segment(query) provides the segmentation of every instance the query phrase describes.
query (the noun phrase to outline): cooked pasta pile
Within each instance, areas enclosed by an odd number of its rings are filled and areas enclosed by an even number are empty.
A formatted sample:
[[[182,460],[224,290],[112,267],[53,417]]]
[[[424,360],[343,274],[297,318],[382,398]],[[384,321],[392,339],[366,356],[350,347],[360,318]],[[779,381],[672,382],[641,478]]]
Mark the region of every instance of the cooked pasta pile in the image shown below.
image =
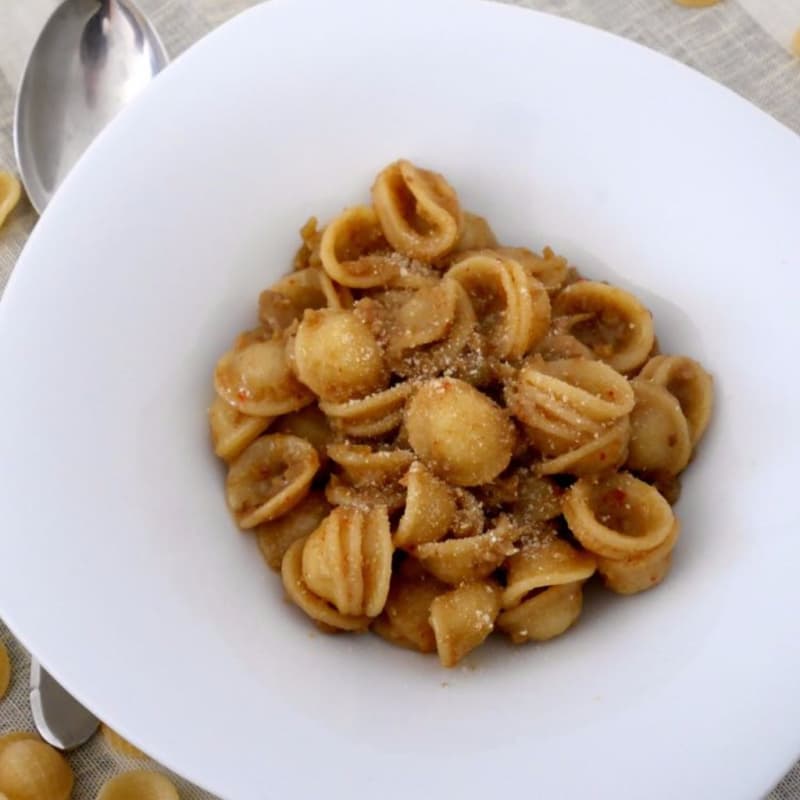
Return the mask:
[[[628,595],[650,588],[665,578],[680,528],[671,506],[678,498],[679,480],[708,424],[712,405],[712,379],[696,361],[681,355],[659,355],[651,314],[634,296],[620,288],[585,279],[549,248],[540,253],[499,244],[486,220],[461,209],[455,192],[442,176],[400,160],[383,170],[372,185],[372,204],[349,208],[320,230],[314,218],[305,225],[292,272],[259,295],[257,327],[242,333],[216,366],[210,422],[215,453],[228,464],[227,503],[240,528],[255,532],[265,561],[281,574],[287,596],[324,631],[372,631],[393,644],[438,654],[443,666],[453,666],[497,629],[516,643],[546,640],[564,633],[580,617],[583,585],[596,573],[612,591]]]

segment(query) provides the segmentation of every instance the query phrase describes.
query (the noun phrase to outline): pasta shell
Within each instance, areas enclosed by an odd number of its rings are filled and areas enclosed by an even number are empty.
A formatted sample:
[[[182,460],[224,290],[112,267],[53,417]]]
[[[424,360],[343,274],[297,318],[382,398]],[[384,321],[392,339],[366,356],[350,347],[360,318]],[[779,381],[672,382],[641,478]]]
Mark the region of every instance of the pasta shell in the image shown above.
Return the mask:
[[[427,346],[416,348],[401,359],[394,358],[391,363],[392,372],[407,378],[421,378],[430,377],[445,371],[449,374],[456,372],[460,367],[459,361],[463,358],[468,347],[475,342],[476,315],[469,297],[467,293],[460,284],[445,277],[440,284],[455,296],[455,309],[453,319],[445,338]]]
[[[273,428],[273,432],[300,437],[311,443],[317,450],[322,460],[327,459],[327,446],[334,440],[335,436],[326,416],[315,403],[293,413],[279,417]]]
[[[368,510],[378,505],[386,507],[391,514],[404,508],[406,495],[405,489],[398,482],[385,485],[367,485],[359,487],[355,487],[335,475],[331,476],[325,488],[325,497],[332,506],[348,506]]]
[[[351,617],[364,615],[375,618],[382,611],[388,595],[393,551],[386,507],[379,506],[369,511],[348,507],[336,507],[305,541],[302,556],[302,576],[305,584],[311,592],[331,603],[340,613]]]
[[[120,774],[106,781],[97,796],[97,800],[179,800],[179,794],[173,783],[164,775],[157,772],[145,770],[138,770]]]
[[[575,337],[567,333],[557,333],[553,332],[544,337],[535,348],[535,352],[546,361],[576,358],[596,359],[596,356],[592,350]]]
[[[429,653],[437,650],[435,636],[429,620],[431,603],[438,596],[448,591],[449,587],[430,575],[412,559],[406,559],[392,577],[388,598],[383,613],[372,623],[371,630],[391,643],[424,653]]]
[[[500,588],[493,583],[482,581],[463,585],[433,599],[430,608],[430,623],[435,635],[436,645],[441,664],[445,667],[453,667],[466,655],[481,644],[491,633],[500,608]]]
[[[11,667],[10,660],[7,649],[2,641],[0,641],[0,700],[5,694],[11,681]]]
[[[424,543],[411,548],[411,553],[423,566],[429,572],[443,582],[455,585],[464,582],[480,580],[488,576],[516,551],[513,541],[517,538],[517,532],[507,517],[499,517],[496,526],[487,532],[470,537],[449,539]]]
[[[498,511],[516,503],[518,499],[519,485],[519,473],[516,471],[509,474],[499,476],[492,482],[476,488],[475,492],[482,506],[489,512]]]
[[[426,261],[433,261],[453,249],[459,237],[462,223],[462,214],[455,192],[441,175],[417,167],[405,160],[400,160],[389,166],[378,175],[372,189],[372,202],[383,232],[394,249],[410,257]]]
[[[385,285],[390,289],[415,290],[439,285],[441,274],[427,263],[406,257],[400,268],[399,273],[390,278]]]
[[[26,732],[21,731],[17,732],[11,732],[0,735],[0,758],[6,747],[15,742],[22,741],[41,741],[38,735],[34,733],[25,731]]]
[[[435,541],[445,536],[453,521],[456,513],[456,500],[453,492],[447,484],[434,476],[421,462],[415,461],[411,466],[405,479],[407,489],[405,509],[393,538],[394,547],[406,547],[430,541]]]
[[[389,373],[384,362],[381,350],[370,329],[350,311],[325,309],[321,310],[307,310],[290,344],[293,368],[298,378],[324,401],[341,402],[366,396],[388,387]]]
[[[663,543],[672,530],[675,518],[669,505],[655,488],[627,473],[618,473],[602,479],[580,478],[566,493],[563,504],[563,512],[572,533],[587,550],[600,556],[615,559],[626,558],[652,550]]]
[[[631,470],[651,474],[676,475],[685,468],[691,455],[692,448],[689,430],[686,419],[677,400],[667,389],[660,385],[640,378],[631,382],[636,398],[636,404],[631,415],[631,433],[626,467]]]
[[[639,377],[664,386],[677,400],[687,420],[692,448],[696,445],[704,433],[710,420],[714,397],[712,378],[699,363],[685,356],[658,355],[650,359],[641,370]]]
[[[681,482],[679,477],[675,476],[669,476],[659,475],[650,481],[652,484],[667,501],[670,505],[674,506],[680,498],[681,490]]]
[[[410,350],[442,340],[447,336],[455,318],[457,297],[454,285],[449,282],[439,282],[436,286],[422,288],[408,294],[407,298],[396,307],[388,322],[388,335],[387,356],[391,364],[400,359]]]
[[[507,467],[510,460],[515,439],[514,428],[503,410],[488,397],[464,381],[445,378],[428,381],[421,385],[405,408],[405,424],[412,447],[421,460],[439,476],[452,483],[463,486],[477,485],[490,482]]]
[[[447,272],[447,276],[459,282],[467,292],[480,321],[480,326],[490,345],[491,351],[499,358],[519,358],[529,351],[547,332],[550,324],[550,302],[544,287],[535,279],[529,276],[518,262],[495,251],[484,251],[468,255],[454,264]]]
[[[388,248],[375,211],[368,206],[356,206],[346,210],[328,225],[322,235],[320,245],[320,258],[325,271],[331,278],[343,286],[363,289],[384,285],[398,274],[405,260],[394,253]]]
[[[541,256],[525,247],[495,247],[496,252],[512,259],[519,263],[527,273],[541,283],[549,293],[554,293],[564,285],[567,276],[568,264],[566,259],[555,254],[551,247],[545,247]]]
[[[229,462],[233,460],[269,427],[274,418],[253,416],[243,414],[220,397],[216,396],[209,410],[209,420],[214,451],[224,461]]]
[[[321,268],[321,261],[319,257],[319,248],[322,232],[319,228],[317,218],[312,216],[306,222],[299,231],[301,240],[301,244],[293,260],[293,270],[297,271],[311,267]]]
[[[490,248],[496,248],[498,241],[487,220],[483,217],[464,210],[461,229],[458,239],[453,249],[454,253],[479,250]]]
[[[261,554],[268,565],[275,571],[280,571],[282,559],[289,548],[294,542],[307,536],[317,528],[332,509],[322,492],[311,492],[287,513],[278,518],[260,525],[254,528]]]
[[[21,195],[21,186],[19,181],[15,176],[8,172],[4,171],[0,171],[0,226],[1,228],[7,219],[19,202]]]
[[[482,504],[474,494],[468,490],[457,487],[453,487],[456,508],[455,515],[448,531],[453,537],[462,538],[476,536],[484,530],[485,522],[485,514]]]
[[[575,548],[567,542],[544,530],[540,535],[527,537],[521,549],[507,560],[505,565],[507,573],[506,587],[503,592],[502,599],[503,608],[513,608],[520,604],[528,594],[537,589],[554,585],[584,581],[594,574],[596,567],[595,558],[589,553]]]
[[[597,558],[597,570],[602,577],[605,585],[614,592],[626,595],[637,593],[654,587],[665,578],[671,566],[672,554],[680,532],[679,520],[675,519],[669,534],[662,544],[651,550],[620,559]]]
[[[307,495],[312,480],[319,466],[319,457],[313,445],[298,437],[281,434],[269,434],[256,440],[230,465],[226,483],[228,505],[240,527],[247,529],[276,518],[289,511]]]
[[[402,449],[374,450],[370,446],[345,442],[330,444],[327,449],[330,458],[342,468],[344,478],[354,487],[361,487],[371,485],[382,485],[399,480],[407,471],[415,457],[411,451]]]
[[[368,438],[381,436],[399,427],[402,422],[405,403],[413,391],[413,384],[406,381],[383,391],[377,392],[366,397],[339,403],[320,402],[320,407],[329,418],[335,428],[349,435]]]
[[[126,757],[136,759],[148,759],[147,755],[129,742],[104,723],[100,727],[104,738],[110,748],[117,753]]]
[[[259,298],[259,319],[263,327],[269,331],[281,331],[289,328],[294,321],[301,319],[306,308],[315,309],[326,308],[337,309],[350,308],[352,304],[352,297],[347,287],[336,287],[324,271],[316,268],[307,268],[295,272],[281,279],[269,289],[262,292]]]
[[[289,599],[308,616],[327,630],[336,630],[357,631],[366,630],[370,623],[370,618],[364,615],[356,616],[349,616],[341,613],[331,604],[311,591],[306,584],[303,575],[303,552],[308,536],[293,543],[285,553],[281,566],[281,575],[283,584]]]
[[[616,371],[602,362],[577,358],[548,362],[538,359],[531,360],[520,369],[510,399],[511,411],[535,433],[548,434],[568,440],[581,441],[602,430],[603,426],[629,413],[633,409],[635,401],[634,393],[628,381]]]
[[[308,389],[297,381],[290,369],[286,356],[284,341],[280,338],[271,338],[264,340],[258,340],[248,337],[219,359],[214,374],[214,386],[219,396],[243,414],[264,417],[272,417],[299,409],[313,401],[313,396]]]
[[[631,372],[643,364],[654,346],[654,332],[651,314],[633,295],[621,288],[598,282],[582,280],[568,286],[557,295],[553,302],[553,317],[575,317],[575,324],[569,326],[568,331],[591,349],[597,356],[619,372]]]
[[[624,416],[615,423],[605,428],[593,438],[589,438],[585,443],[552,458],[546,459],[535,466],[536,473],[542,476],[564,474],[580,476],[586,476],[610,472],[619,468],[626,461],[631,428],[629,416]]]
[[[582,580],[549,587],[534,595],[514,608],[504,611],[497,618],[497,628],[510,636],[514,644],[521,644],[527,641],[545,641],[562,634],[578,620],[582,609]]]
[[[0,755],[0,789],[13,800],[69,800],[74,782],[73,772],[66,760],[55,750],[46,743],[33,739],[19,739],[6,745]]]
[[[296,319],[300,318],[306,309],[317,309],[328,308],[336,310],[350,308],[353,302],[352,295],[346,286],[334,284],[326,272],[320,268],[306,268],[286,276],[273,285],[271,290],[289,299],[297,312]]]
[[[517,473],[518,477],[517,499],[512,507],[513,519],[523,525],[533,524],[553,519],[561,514],[561,506],[564,490],[550,478],[539,476],[528,468],[520,468]]]

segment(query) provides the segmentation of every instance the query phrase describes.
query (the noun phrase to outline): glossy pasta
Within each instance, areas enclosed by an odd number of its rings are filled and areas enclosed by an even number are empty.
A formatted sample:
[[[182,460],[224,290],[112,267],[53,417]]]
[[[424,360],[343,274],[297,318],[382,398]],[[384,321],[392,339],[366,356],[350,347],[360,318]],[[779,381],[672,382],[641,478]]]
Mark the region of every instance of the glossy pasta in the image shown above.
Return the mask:
[[[5,746],[0,754],[0,791],[10,798],[20,798],[20,800],[67,800],[71,797],[74,781],[74,777],[71,767],[61,754],[44,742],[33,738],[19,738]]]
[[[651,589],[667,576],[682,528],[674,512],[682,473],[691,464],[711,419],[714,398],[711,375],[693,358],[659,352],[652,313],[630,291],[582,276],[561,254],[499,242],[487,219],[462,208],[457,193],[442,175],[403,160],[388,165],[375,179],[369,204],[350,206],[322,227],[314,217],[303,228],[292,271],[259,294],[256,321],[217,362],[209,418],[213,451],[227,466],[227,503],[240,529],[253,532],[266,564],[279,572],[289,601],[324,632],[373,632],[391,644],[422,653],[436,652],[443,667],[453,667],[495,632],[518,644],[558,637],[580,621],[586,582],[598,581],[620,596]]]

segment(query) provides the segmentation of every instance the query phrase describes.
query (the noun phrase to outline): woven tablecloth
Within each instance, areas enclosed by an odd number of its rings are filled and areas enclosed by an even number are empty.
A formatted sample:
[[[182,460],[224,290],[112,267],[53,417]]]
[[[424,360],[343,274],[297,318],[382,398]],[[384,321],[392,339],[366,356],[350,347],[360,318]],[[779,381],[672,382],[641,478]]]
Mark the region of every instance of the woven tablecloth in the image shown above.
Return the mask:
[[[558,14],[603,28],[668,54],[725,84],[800,134],[800,57],[792,55],[792,36],[800,36],[800,0],[725,0],[708,9],[683,9],[670,0],[508,0],[516,4]],[[17,88],[25,60],[38,32],[59,0],[0,0],[0,170],[15,170],[12,140],[13,110]],[[230,17],[255,4],[256,0],[140,0],[140,6],[149,14],[173,57]],[[77,778],[73,800],[93,800],[104,780],[123,770],[146,767],[147,763],[121,757],[109,749],[102,736],[98,736],[70,757]],[[28,657],[0,620],[0,637],[11,654],[13,677],[9,693],[0,703],[0,735],[11,731],[33,729],[27,702]],[[0,293],[5,285],[37,217],[25,199],[0,232]],[[800,762],[769,795],[769,800],[800,800]],[[175,776],[183,800],[209,800],[211,796]],[[754,739],[753,748],[770,746]]]

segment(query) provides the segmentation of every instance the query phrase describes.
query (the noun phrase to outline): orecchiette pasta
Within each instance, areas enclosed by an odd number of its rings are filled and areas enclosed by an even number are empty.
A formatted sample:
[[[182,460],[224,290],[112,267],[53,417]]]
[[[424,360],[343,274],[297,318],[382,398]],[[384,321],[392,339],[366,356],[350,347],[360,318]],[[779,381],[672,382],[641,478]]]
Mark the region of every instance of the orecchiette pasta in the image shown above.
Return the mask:
[[[289,328],[294,321],[300,319],[306,309],[318,309],[323,308],[340,309],[352,307],[352,297],[348,289],[342,286],[335,287],[332,281],[325,272],[317,268],[305,268],[287,276],[259,296],[259,321],[266,330],[279,331]]]
[[[410,450],[398,449],[376,450],[367,445],[341,442],[330,444],[327,449],[329,457],[341,468],[342,474],[350,484],[356,487],[387,484],[399,479],[408,469],[414,459],[414,455]]]
[[[137,770],[116,775],[105,783],[97,796],[97,800],[179,800],[179,794],[173,783],[164,775],[157,772],[145,770]]]
[[[459,237],[453,249],[455,253],[496,247],[498,242],[487,220],[480,216],[464,210],[463,214],[462,225]]]
[[[540,592],[536,593],[516,607],[502,612],[497,619],[497,627],[509,635],[515,644],[521,644],[527,641],[545,641],[562,634],[575,623],[582,609],[582,581],[558,584],[544,589]]]
[[[405,490],[400,483],[380,484],[369,484],[358,487],[353,486],[334,474],[330,476],[325,488],[325,496],[329,503],[335,506],[352,506],[368,510],[376,505],[385,505],[391,514],[402,509],[405,503]]]
[[[279,417],[271,432],[291,435],[305,439],[315,447],[323,461],[327,458],[327,446],[334,441],[335,435],[329,419],[318,405],[310,405],[298,411]]]
[[[389,166],[378,175],[372,190],[373,205],[383,232],[391,245],[400,253],[422,260],[433,260],[445,254],[456,245],[462,224],[462,215],[456,194],[442,176],[428,170],[420,169],[407,161],[401,160]]]
[[[570,321],[565,332],[569,332],[593,350],[596,356],[620,372],[627,373],[642,365],[648,357],[654,345],[654,332],[651,314],[634,296],[620,288],[593,281],[578,281],[564,288],[553,301],[553,317],[565,317]]]
[[[297,606],[324,629],[332,632],[337,630],[354,631],[366,630],[370,623],[369,617],[344,615],[325,599],[317,595],[307,587],[303,574],[303,550],[308,537],[304,537],[291,545],[284,555],[281,566],[281,575],[286,594]]]
[[[291,372],[286,356],[284,342],[280,337],[262,338],[256,333],[241,337],[233,349],[219,359],[214,375],[215,387],[219,396],[243,414],[264,417],[272,417],[299,409],[313,401],[314,397],[310,390],[299,382]]]
[[[366,206],[358,206],[347,210],[329,224],[322,235],[320,245],[320,259],[328,276],[343,286],[362,289],[383,285],[398,274],[403,261],[388,249],[375,210]]]
[[[482,643],[492,631],[500,608],[500,587],[486,580],[473,583],[466,583],[444,594],[439,595],[432,600],[430,607],[430,623],[434,632],[437,651],[442,665],[446,667],[452,667],[468,653]]]
[[[369,511],[348,507],[336,507],[308,537],[292,545],[283,560],[282,569],[285,585],[298,581],[303,591],[313,599],[313,603],[299,604],[311,617],[334,627],[360,627],[354,621],[378,616],[383,610],[389,591],[393,550],[387,508],[379,505]],[[319,609],[323,606],[336,614],[320,614]],[[342,625],[339,617],[347,621],[347,625]],[[297,570],[299,555],[299,575]]]
[[[447,592],[450,588],[431,575],[412,559],[406,559],[392,575],[390,590],[383,612],[372,624],[371,629],[385,639],[395,644],[425,653],[436,651],[436,639],[430,623],[431,604],[436,597]]]
[[[398,428],[402,422],[405,403],[414,389],[412,382],[404,381],[386,390],[365,397],[339,403],[321,402],[319,407],[327,416],[332,427],[347,435],[362,438],[379,437]]]
[[[15,731],[4,734],[0,734],[0,758],[6,747],[15,742],[31,740],[40,741],[39,737],[35,733],[24,731]]]
[[[555,292],[563,286],[567,278],[568,264],[566,259],[555,254],[551,248],[545,247],[541,256],[523,247],[500,247],[494,249],[502,255],[513,259],[519,263],[529,275],[541,283],[551,293]]]
[[[0,227],[2,227],[6,220],[18,203],[21,196],[21,186],[19,180],[12,174],[4,171],[0,171]]]
[[[506,585],[502,597],[502,606],[507,609],[517,607],[531,592],[550,586],[587,580],[596,570],[596,559],[589,553],[577,549],[559,537],[549,528],[544,528],[535,534],[526,538],[520,550],[509,557],[506,563]]]
[[[313,478],[319,466],[319,457],[314,447],[307,441],[299,437],[282,434],[273,434],[258,438],[230,466],[226,483],[229,508],[242,528],[251,528],[261,523],[278,518],[292,509],[308,492]]]
[[[461,380],[444,378],[429,381],[421,385],[406,407],[405,420],[410,443],[415,452],[435,473],[454,484],[462,486],[479,485],[493,480],[510,462],[514,438],[514,431],[506,413],[486,395]]]
[[[608,588],[620,594],[633,594],[653,587],[663,580],[670,568],[672,553],[680,532],[680,523],[676,518],[668,535],[662,543],[653,549],[616,560],[597,556],[597,570]]]
[[[296,253],[293,260],[292,265],[293,270],[298,271],[310,267],[321,268],[321,261],[319,256],[320,242],[322,233],[319,229],[318,225],[318,221],[316,217],[310,217],[299,231],[301,244]]]
[[[571,531],[586,549],[595,554],[609,558],[624,558],[650,551],[663,543],[674,526],[674,516],[671,507],[655,488],[627,473],[618,473],[606,478],[580,478],[566,493],[563,505],[563,513]]]
[[[455,520],[457,510],[455,493],[448,484],[432,474],[423,463],[417,461],[412,464],[405,479],[406,489],[405,507],[393,538],[395,547],[407,547],[434,541],[444,537]]]
[[[441,175],[401,159],[385,168],[374,181],[370,204],[349,207],[321,229],[314,217],[305,224],[290,273],[259,294],[257,327],[245,331],[217,364],[209,419],[215,453],[228,464],[227,501],[238,526],[253,532],[266,565],[279,571],[287,597],[324,632],[371,631],[391,643],[425,653],[437,651],[443,666],[454,666],[496,629],[517,644],[560,636],[580,618],[586,581],[599,581],[617,594],[632,594],[655,587],[668,573],[681,526],[673,510],[684,474],[709,423],[713,401],[712,377],[695,361],[683,355],[660,355],[651,314],[629,291],[586,278],[552,249],[503,246],[484,217],[462,210],[456,193]]]
[[[349,310],[306,310],[294,337],[290,340],[291,364],[298,379],[322,400],[340,402],[366,396],[387,387],[389,376],[382,352],[369,328]]]
[[[294,542],[307,536],[317,528],[332,509],[322,492],[311,492],[288,512],[269,522],[263,523],[254,528],[262,555],[269,566],[276,571],[280,571],[281,563],[286,552]]]
[[[5,746],[0,754],[0,790],[14,800],[69,800],[72,792],[74,778],[72,770],[67,762],[59,753],[46,743],[35,739],[18,739]]]
[[[216,396],[209,410],[209,421],[215,454],[228,463],[234,459],[269,427],[274,418],[269,416],[261,417],[244,414],[218,396]]]
[[[468,293],[479,320],[479,326],[493,354],[500,358],[518,358],[526,354],[548,331],[550,324],[550,301],[544,286],[535,278],[529,275],[518,262],[512,258],[493,251],[482,251],[460,259],[446,274],[462,285]]]
[[[676,398],[687,421],[692,447],[696,446],[706,429],[710,420],[713,402],[713,386],[711,377],[698,362],[685,356],[675,356],[659,355],[650,359],[641,370],[640,377],[663,386]]]
[[[470,537],[458,537],[423,543],[413,547],[411,551],[415,558],[433,575],[446,583],[456,585],[466,581],[476,581],[487,577],[510,556],[515,553],[517,548],[512,544],[518,533],[508,518],[500,517],[497,523],[491,530]]]
[[[688,424],[679,404],[673,395],[661,385],[640,379],[630,381],[637,399],[631,415],[631,432],[626,467],[633,471],[658,475],[676,475],[685,468],[689,460],[692,448]]]

